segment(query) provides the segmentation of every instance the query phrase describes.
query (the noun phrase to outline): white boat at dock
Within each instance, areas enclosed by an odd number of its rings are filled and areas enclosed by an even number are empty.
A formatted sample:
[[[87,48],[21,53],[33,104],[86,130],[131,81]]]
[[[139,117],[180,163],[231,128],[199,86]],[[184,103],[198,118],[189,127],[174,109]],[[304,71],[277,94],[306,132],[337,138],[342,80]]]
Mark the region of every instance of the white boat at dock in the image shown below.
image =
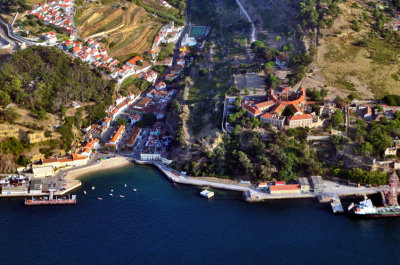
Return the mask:
[[[208,190],[204,190],[200,192],[200,195],[206,198],[212,198],[214,196],[214,192]]]

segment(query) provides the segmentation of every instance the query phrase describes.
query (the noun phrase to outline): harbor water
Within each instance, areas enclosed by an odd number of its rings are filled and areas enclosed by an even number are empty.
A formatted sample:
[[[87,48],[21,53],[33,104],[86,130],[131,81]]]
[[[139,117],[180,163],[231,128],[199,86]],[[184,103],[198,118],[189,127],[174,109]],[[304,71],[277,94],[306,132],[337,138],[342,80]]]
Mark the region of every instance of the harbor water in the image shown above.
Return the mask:
[[[215,196],[208,200],[199,195],[201,187],[181,186],[176,187],[166,180],[160,172],[149,166],[132,166],[121,169],[98,173],[82,178],[83,186],[73,193],[78,195],[78,204],[72,205],[26,207],[21,199],[0,199],[0,240],[1,264],[273,264],[397,264],[400,257],[399,250],[400,218],[388,219],[354,220],[342,215],[333,215],[328,204],[319,204],[313,199],[272,201],[250,204],[241,200],[241,193],[215,191]]]

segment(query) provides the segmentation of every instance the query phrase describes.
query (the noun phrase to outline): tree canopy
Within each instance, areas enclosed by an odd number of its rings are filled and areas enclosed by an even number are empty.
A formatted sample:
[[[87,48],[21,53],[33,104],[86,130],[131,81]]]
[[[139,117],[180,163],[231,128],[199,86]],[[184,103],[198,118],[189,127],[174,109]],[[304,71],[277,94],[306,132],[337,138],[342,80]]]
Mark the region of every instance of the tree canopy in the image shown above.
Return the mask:
[[[55,47],[50,48],[44,47],[32,47],[22,50],[18,50],[8,62],[4,64],[0,72],[0,103],[3,105],[9,103],[10,98],[14,103],[21,104],[30,109],[43,110],[54,113],[60,111],[62,106],[70,104],[70,102],[75,100],[83,102],[93,101],[106,103],[107,105],[111,104],[111,96],[114,90],[114,84],[101,78],[101,74],[90,69],[89,65],[78,59],[73,59]]]

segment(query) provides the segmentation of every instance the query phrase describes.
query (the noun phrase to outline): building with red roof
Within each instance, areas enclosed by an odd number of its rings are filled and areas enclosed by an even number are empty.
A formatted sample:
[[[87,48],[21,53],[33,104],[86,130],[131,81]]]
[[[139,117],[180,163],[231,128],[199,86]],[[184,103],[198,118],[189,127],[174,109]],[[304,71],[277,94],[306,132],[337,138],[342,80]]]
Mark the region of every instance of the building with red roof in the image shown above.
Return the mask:
[[[297,194],[301,193],[301,188],[299,184],[286,184],[284,185],[270,185],[269,188],[270,194],[276,194],[274,195],[285,194]]]
[[[300,115],[295,115],[290,117],[289,120],[289,128],[306,127],[312,127],[313,123],[313,119],[311,115],[309,114],[302,114]]]
[[[243,104],[242,107],[243,108],[244,108],[251,117],[256,117],[262,114],[262,112],[256,108],[252,106],[247,104]]]

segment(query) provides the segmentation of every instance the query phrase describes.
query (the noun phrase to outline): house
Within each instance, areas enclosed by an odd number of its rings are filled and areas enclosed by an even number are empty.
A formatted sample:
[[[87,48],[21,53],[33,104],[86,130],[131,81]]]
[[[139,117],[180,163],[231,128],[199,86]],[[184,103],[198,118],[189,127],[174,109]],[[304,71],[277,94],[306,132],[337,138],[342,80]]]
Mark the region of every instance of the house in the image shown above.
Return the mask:
[[[313,120],[311,115],[309,114],[302,114],[300,115],[295,115],[290,117],[289,120],[289,128],[306,127],[311,127],[313,123]]]
[[[179,76],[179,74],[174,74],[170,73],[166,75],[165,78],[167,81],[172,81],[178,78]]]
[[[152,100],[151,98],[145,97],[141,99],[136,103],[135,107],[139,109],[142,109],[146,107]]]
[[[90,141],[82,148],[81,155],[87,156],[89,157],[92,153],[93,149],[97,148],[98,147],[99,139],[95,138]]]
[[[130,122],[132,125],[139,121],[140,119],[140,115],[138,114],[133,114],[135,115],[130,115]]]
[[[164,99],[168,97],[168,92],[165,90],[160,90],[158,91],[154,89],[151,90],[145,95],[150,98],[160,99]]]
[[[161,90],[166,89],[166,83],[164,82],[160,82],[156,84],[155,87],[156,90]]]
[[[396,156],[397,154],[397,147],[393,147],[391,148],[387,148],[384,153],[385,156]]]
[[[269,186],[269,190],[270,194],[278,195],[281,194],[297,194],[301,193],[301,188],[299,184],[286,184],[284,185],[271,185]]]
[[[279,129],[283,128],[286,120],[286,117],[284,116],[278,116],[278,115],[274,113],[273,114],[266,112],[268,113],[264,113],[260,118],[260,120],[262,123],[266,123],[271,124],[275,126]]]
[[[113,147],[118,148],[119,141],[122,137],[125,131],[125,127],[124,125],[120,125],[119,127],[112,138],[106,145],[107,146],[115,146]]]
[[[100,139],[103,137],[106,127],[100,126],[102,125],[94,124],[93,124],[91,129],[87,132],[92,134],[92,137]]]
[[[108,128],[110,126],[112,119],[112,117],[107,117],[107,119],[106,117],[102,123],[102,127],[103,126]]]
[[[47,32],[49,33],[45,34],[45,40],[46,40],[51,44],[53,44],[57,42],[57,38],[55,33],[53,32]]]
[[[129,147],[133,147],[136,141],[139,137],[141,130],[141,129],[142,128],[136,127],[130,136],[126,144],[128,148]]]
[[[126,62],[126,65],[131,66],[135,66],[137,63],[138,62],[142,60],[143,59],[139,56],[135,56],[135,57]]]

